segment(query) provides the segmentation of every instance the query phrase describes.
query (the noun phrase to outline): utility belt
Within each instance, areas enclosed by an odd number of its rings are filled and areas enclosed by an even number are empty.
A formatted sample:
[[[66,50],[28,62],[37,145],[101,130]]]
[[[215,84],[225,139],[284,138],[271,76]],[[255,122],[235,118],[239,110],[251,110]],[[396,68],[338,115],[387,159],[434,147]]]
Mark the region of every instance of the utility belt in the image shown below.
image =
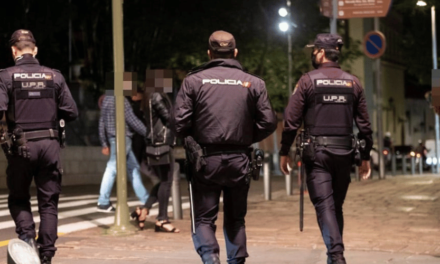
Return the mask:
[[[248,155],[246,156],[250,156],[253,150],[251,147],[248,147],[236,145],[203,145],[202,147],[201,145],[203,156],[209,156],[227,154],[237,154],[242,153]]]
[[[338,148],[342,148],[346,149],[355,148],[355,141],[356,143],[354,136],[343,136],[339,137],[333,136],[312,136],[309,138],[311,138],[313,142],[316,146],[320,146]]]
[[[31,141],[35,141],[45,139],[58,139],[62,148],[64,147],[65,136],[64,125],[64,120],[60,120],[60,130],[50,129],[38,130],[32,131],[28,131],[24,132],[21,128],[15,128],[12,133],[8,133],[2,126],[0,129],[0,144],[2,149],[6,156],[17,154],[25,158],[30,158],[30,152],[26,142]]]
[[[346,136],[305,136],[303,131],[302,134],[301,139],[297,148],[301,150],[301,157],[304,163],[313,163],[315,159],[315,155],[316,147],[320,146],[325,147],[338,149],[353,150],[354,152],[353,163],[360,167],[362,161],[360,152],[365,146],[365,140],[361,140],[357,139],[354,135]]]
[[[33,131],[23,132],[23,137],[27,140],[36,140],[47,139],[47,138],[51,139],[55,138],[58,139],[59,137],[58,132],[59,134],[58,130],[50,129],[46,130],[41,130]]]
[[[236,145],[224,145],[216,144],[218,145],[211,144],[202,146],[195,141],[191,136],[185,138],[184,147],[186,151],[187,159],[194,167],[197,172],[201,171],[206,164],[204,157],[216,155],[229,154],[237,154],[241,153],[245,154],[250,158],[251,162],[250,166],[250,170],[247,175],[252,177],[255,181],[259,179],[260,169],[263,165],[264,153],[262,150],[257,149],[253,150],[253,148],[249,147],[242,146]]]

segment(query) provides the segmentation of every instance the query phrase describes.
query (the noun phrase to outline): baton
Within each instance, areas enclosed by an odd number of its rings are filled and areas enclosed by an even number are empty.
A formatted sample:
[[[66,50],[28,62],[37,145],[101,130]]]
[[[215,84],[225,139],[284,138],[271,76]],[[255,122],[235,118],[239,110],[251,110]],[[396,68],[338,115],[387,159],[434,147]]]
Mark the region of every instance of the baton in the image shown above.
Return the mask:
[[[190,202],[190,210],[191,210],[190,214],[191,220],[192,234],[196,235],[194,234],[196,233],[195,230],[196,229],[195,227],[194,210],[193,202],[194,204],[193,198],[193,194],[192,185],[191,181],[188,181],[189,190]]]
[[[299,217],[300,217],[299,221],[300,225],[300,229],[301,233],[303,231],[304,223],[304,200],[305,180],[305,166],[303,160],[302,161],[304,147],[305,141],[304,130],[301,130],[299,148],[300,156],[301,160],[300,177],[300,182],[301,180],[300,187],[300,212]]]
[[[185,154],[187,154],[187,158],[185,161],[185,171],[187,175],[188,187],[189,192],[190,208],[190,212],[191,224],[192,234],[195,234],[195,227],[194,208],[193,192],[192,185],[192,178],[193,178],[191,165],[188,159],[188,153]]]

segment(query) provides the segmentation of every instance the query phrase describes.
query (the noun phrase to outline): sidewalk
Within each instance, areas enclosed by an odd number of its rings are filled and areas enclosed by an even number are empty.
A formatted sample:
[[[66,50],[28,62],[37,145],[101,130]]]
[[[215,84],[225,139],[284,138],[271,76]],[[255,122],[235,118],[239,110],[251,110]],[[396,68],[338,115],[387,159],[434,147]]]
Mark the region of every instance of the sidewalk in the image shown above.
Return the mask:
[[[420,176],[402,176],[390,177],[386,180],[373,180],[365,182],[352,182],[344,205],[345,225],[344,235],[347,263],[352,264],[391,263],[418,263],[429,264],[440,263],[440,177],[429,175]],[[247,263],[267,264],[271,263],[326,264],[325,248],[316,221],[314,208],[306,195],[304,232],[299,232],[299,219],[298,214],[299,202],[298,187],[294,187],[294,195],[287,197],[282,177],[273,177],[272,201],[265,201],[263,195],[263,181],[252,182],[248,206],[248,215],[246,219],[249,257]],[[115,264],[130,263],[137,264],[202,263],[194,250],[190,233],[189,211],[185,209],[183,220],[172,221],[181,230],[181,234],[154,233],[154,219],[149,219],[144,230],[132,236],[120,237],[105,235],[106,227],[90,229],[61,236],[57,243],[58,250],[53,264],[87,264],[104,263]],[[221,248],[221,263],[226,263],[225,249],[222,228],[222,213],[217,221],[218,227],[217,235]],[[5,247],[0,250],[0,264],[5,263],[6,256]]]

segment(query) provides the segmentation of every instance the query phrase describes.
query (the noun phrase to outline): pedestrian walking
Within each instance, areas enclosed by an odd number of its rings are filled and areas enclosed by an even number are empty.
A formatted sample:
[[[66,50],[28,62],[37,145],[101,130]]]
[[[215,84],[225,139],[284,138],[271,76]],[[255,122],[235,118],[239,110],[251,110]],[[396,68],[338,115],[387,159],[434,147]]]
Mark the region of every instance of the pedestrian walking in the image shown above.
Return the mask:
[[[175,111],[175,127],[178,136],[184,137],[191,136],[200,145],[206,165],[202,168],[193,169],[193,176],[191,183],[193,194],[193,209],[195,222],[192,236],[195,248],[205,264],[219,264],[219,246],[215,236],[216,227],[215,222],[218,216],[220,195],[223,191],[224,217],[223,225],[228,259],[228,263],[233,264],[244,263],[248,255],[246,244],[245,219],[247,208],[247,200],[250,183],[249,176],[249,160],[251,144],[261,141],[275,131],[277,125],[276,118],[269,101],[264,80],[243,71],[243,67],[236,59],[238,52],[233,34],[223,31],[215,31],[209,38],[209,45],[208,54],[210,61],[196,68],[184,79],[176,100]],[[201,164],[192,164],[196,166]]]
[[[155,232],[166,232],[177,233],[181,231],[174,227],[169,220],[168,213],[168,205],[173,177],[174,167],[173,148],[175,144],[175,137],[170,124],[172,103],[166,93],[160,92],[151,92],[146,90],[144,94],[144,100],[143,107],[147,128],[150,132],[146,140],[146,154],[141,165],[142,169],[154,183],[156,178],[161,180],[158,183],[154,184],[149,197],[143,208],[138,207],[135,212],[132,213],[132,217],[136,218],[140,228],[142,229],[147,216],[154,203],[159,202],[159,210],[155,227]]]
[[[43,264],[50,264],[56,250],[55,243],[57,239],[58,211],[58,203],[61,190],[62,170],[60,156],[60,145],[64,144],[63,132],[64,126],[63,122],[74,121],[78,115],[78,110],[63,76],[58,70],[42,66],[36,58],[38,50],[36,45],[36,41],[31,31],[21,29],[14,32],[10,40],[15,66],[0,70],[0,120],[5,112],[8,129],[2,133],[2,146],[8,160],[7,175],[7,185],[9,190],[8,205],[12,217],[15,223],[18,236],[36,250]],[[38,210],[40,215],[40,222],[37,241],[35,241],[36,234],[30,200],[30,186],[33,179],[37,189]]]
[[[342,208],[351,179],[350,173],[353,162],[356,158],[360,164],[359,172],[365,180],[370,174],[370,152],[373,143],[371,126],[369,120],[363,89],[358,79],[354,76],[341,70],[338,62],[343,44],[342,38],[336,34],[318,34],[313,45],[307,45],[313,48],[311,57],[314,70],[303,75],[296,86],[285,110],[285,116],[284,129],[282,135],[280,155],[280,165],[283,173],[288,175],[288,164],[290,164],[289,151],[297,133],[304,121],[306,150],[304,149],[302,158],[307,172],[307,185],[310,198],[315,207],[319,225],[327,250],[328,264],[345,264],[343,238],[342,240],[344,222]],[[356,140],[353,135],[353,119],[359,130],[358,138],[365,141],[365,146],[358,151],[356,149]],[[357,152],[361,155],[356,157]]]
[[[115,116],[116,112],[115,101],[115,96],[106,95],[102,104],[100,120],[99,121],[99,134],[102,147],[102,154],[109,156],[109,158],[102,180],[100,188],[100,194],[98,199],[97,212],[111,213],[115,211],[115,210],[110,201],[111,190],[112,190],[116,177],[116,123]],[[124,97],[124,111],[126,124],[125,129],[125,152],[127,165],[128,179],[132,184],[135,194],[142,204],[144,204],[148,198],[148,193],[143,184],[142,181],[139,169],[139,164],[132,150],[131,138],[135,132],[145,136],[147,133],[146,128],[142,122],[135,116],[131,107],[127,99]]]

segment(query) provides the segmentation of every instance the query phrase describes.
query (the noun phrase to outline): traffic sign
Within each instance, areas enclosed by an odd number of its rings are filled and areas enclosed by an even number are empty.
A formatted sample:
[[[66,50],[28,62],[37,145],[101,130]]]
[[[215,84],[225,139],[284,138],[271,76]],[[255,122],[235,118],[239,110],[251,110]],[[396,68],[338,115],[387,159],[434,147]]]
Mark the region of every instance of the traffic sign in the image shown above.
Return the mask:
[[[381,57],[384,53],[386,49],[386,40],[384,34],[379,31],[372,31],[368,33],[367,33],[364,38],[363,45],[365,55],[373,59]]]
[[[377,17],[385,17],[387,14],[391,6],[392,0],[337,0],[338,6],[338,19],[360,18]],[[332,0],[321,0],[321,12],[324,16],[329,17],[333,17],[333,9]]]

